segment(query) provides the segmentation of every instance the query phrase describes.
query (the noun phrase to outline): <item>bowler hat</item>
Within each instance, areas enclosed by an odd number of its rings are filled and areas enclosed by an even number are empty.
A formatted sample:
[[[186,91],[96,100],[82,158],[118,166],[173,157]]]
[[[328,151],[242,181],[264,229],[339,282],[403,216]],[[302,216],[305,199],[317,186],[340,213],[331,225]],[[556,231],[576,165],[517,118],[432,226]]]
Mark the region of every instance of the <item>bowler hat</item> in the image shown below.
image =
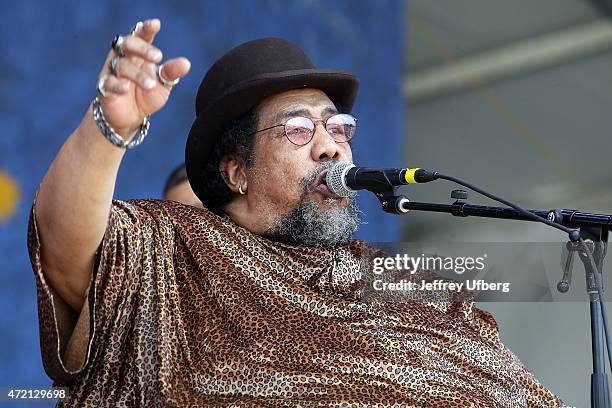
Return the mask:
[[[196,99],[196,118],[190,130],[186,146],[185,161],[189,181],[197,196],[204,202],[205,169],[207,161],[224,127],[233,120],[237,119],[249,111],[265,98],[285,91],[307,87],[320,89],[326,94],[341,112],[350,112],[357,94],[359,83],[358,78],[352,73],[336,70],[316,68],[302,49],[292,42],[278,38],[264,38],[247,42],[232,49],[215,62],[205,75],[199,87]]]

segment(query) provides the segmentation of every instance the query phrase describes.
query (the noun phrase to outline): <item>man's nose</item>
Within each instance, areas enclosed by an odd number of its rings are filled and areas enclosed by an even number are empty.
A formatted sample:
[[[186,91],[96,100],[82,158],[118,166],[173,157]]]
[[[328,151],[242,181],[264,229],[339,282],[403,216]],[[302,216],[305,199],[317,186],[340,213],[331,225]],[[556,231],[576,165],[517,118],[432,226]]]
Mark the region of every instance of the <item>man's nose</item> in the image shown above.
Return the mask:
[[[330,135],[322,124],[318,124],[315,128],[315,132],[313,136],[311,153],[314,161],[321,161],[333,159],[339,160],[341,155],[339,145]]]

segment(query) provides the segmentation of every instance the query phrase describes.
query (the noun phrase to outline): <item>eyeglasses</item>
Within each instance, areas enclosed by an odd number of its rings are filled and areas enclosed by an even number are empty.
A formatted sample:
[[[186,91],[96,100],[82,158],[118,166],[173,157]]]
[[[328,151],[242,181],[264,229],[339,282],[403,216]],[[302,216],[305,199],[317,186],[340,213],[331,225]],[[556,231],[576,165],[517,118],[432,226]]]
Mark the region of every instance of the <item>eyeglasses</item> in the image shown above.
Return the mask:
[[[314,121],[307,117],[298,116],[288,119],[285,123],[276,125],[263,129],[258,130],[250,134],[249,136],[260,132],[272,129],[277,127],[284,126],[284,134],[291,143],[298,146],[303,146],[309,143],[313,139],[316,125]],[[335,141],[340,143],[349,141],[355,135],[357,119],[351,115],[347,114],[336,114],[331,116],[326,121],[316,121],[323,123],[326,130],[332,137]]]

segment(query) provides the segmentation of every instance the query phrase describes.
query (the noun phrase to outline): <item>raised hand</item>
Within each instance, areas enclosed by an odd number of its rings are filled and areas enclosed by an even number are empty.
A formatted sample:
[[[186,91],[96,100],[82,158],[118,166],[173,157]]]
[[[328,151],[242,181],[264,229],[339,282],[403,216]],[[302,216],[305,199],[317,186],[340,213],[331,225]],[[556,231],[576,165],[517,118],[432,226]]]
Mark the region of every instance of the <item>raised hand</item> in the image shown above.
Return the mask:
[[[163,58],[162,51],[152,44],[155,36],[160,30],[161,24],[159,19],[151,19],[145,21],[135,33],[123,37],[122,51],[126,55],[122,56],[112,49],[108,55],[99,77],[99,87],[105,96],[99,95],[100,103],[106,119],[110,126],[118,133],[127,139],[131,138],[142,123],[145,116],[151,115],[163,107],[168,100],[172,86],[171,82],[180,78],[186,75],[190,68],[190,61],[182,57],[172,59],[163,63],[160,76],[171,83],[165,84],[158,78],[157,69]]]
[[[189,72],[190,64],[184,57],[165,61],[160,81],[156,71],[163,58],[161,51],[152,45],[154,37],[160,30],[160,20],[152,19],[138,25],[139,29],[123,38],[122,47],[117,47],[109,53],[99,76],[98,87],[99,108],[89,108],[80,124],[65,142],[49,169],[40,187],[35,208],[41,242],[41,260],[46,280],[60,297],[75,310],[80,310],[86,299],[87,290],[94,268],[95,254],[101,243],[107,226],[119,167],[126,150],[109,141],[95,117],[94,112],[104,114],[104,128],[111,126],[124,142],[133,138],[145,117],[154,113],[164,106],[171,91],[171,83],[164,85],[162,81],[174,81]]]

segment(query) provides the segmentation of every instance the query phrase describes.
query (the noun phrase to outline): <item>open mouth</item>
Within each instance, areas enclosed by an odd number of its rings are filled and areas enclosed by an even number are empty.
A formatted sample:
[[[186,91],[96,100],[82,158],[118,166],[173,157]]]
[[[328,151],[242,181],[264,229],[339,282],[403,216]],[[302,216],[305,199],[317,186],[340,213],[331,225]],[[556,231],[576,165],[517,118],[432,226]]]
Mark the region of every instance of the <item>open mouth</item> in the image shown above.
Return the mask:
[[[326,177],[326,175],[327,171],[323,171],[325,172],[322,172],[321,178],[319,184],[323,184],[323,185],[327,186]]]
[[[320,186],[323,185],[327,187],[326,178],[327,170],[323,170],[316,178],[312,183],[311,185],[313,189],[315,189]]]
[[[315,190],[319,192],[323,195],[327,197],[334,198],[342,198],[330,190],[327,184],[326,179],[327,170],[323,170],[319,175],[313,184]]]

